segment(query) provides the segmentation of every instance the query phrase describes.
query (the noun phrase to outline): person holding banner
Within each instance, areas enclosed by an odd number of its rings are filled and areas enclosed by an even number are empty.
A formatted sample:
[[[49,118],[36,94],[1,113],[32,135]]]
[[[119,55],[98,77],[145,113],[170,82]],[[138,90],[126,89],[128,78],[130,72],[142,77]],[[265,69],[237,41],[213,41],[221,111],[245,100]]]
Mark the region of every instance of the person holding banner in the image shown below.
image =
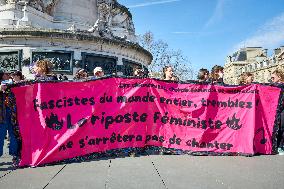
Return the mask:
[[[283,84],[284,82],[284,72],[281,70],[277,69],[273,71],[271,75],[271,81],[274,83]]]
[[[223,79],[224,74],[223,72],[224,68],[222,66],[216,65],[212,68],[211,72],[210,81],[213,83],[217,83],[224,84]]]
[[[18,83],[24,81],[25,79],[25,78],[21,71],[16,71],[12,73],[11,72],[11,77],[14,83]]]
[[[198,82],[208,82],[209,80],[209,75],[210,75],[208,70],[203,68],[201,68],[198,73],[198,77],[197,75]]]
[[[50,61],[46,60],[38,60],[34,66],[33,65],[33,70],[35,74],[35,80],[40,81],[47,81],[58,80],[56,76],[56,75],[51,74],[50,69],[51,71],[52,63]]]
[[[76,73],[74,79],[75,80],[89,79],[88,78],[88,74],[86,70],[84,69],[79,69]]]
[[[179,80],[177,76],[174,75],[174,72],[172,67],[170,66],[165,66],[163,69],[163,80],[177,81]]]
[[[174,71],[172,67],[170,66],[165,66],[163,69],[163,80],[170,81],[179,81],[178,77],[174,75]],[[162,148],[160,151],[160,155],[174,155],[177,153],[174,151],[170,151],[172,150]]]
[[[136,68],[134,71],[133,76],[136,77],[144,77],[145,76],[144,71],[144,70],[140,68]]]
[[[94,76],[92,79],[98,79],[104,77],[104,75],[105,75],[103,70],[102,67],[97,67],[93,70]]]
[[[281,117],[279,130],[278,135],[278,154],[280,155],[284,155],[284,109],[281,113]],[[282,70],[276,69],[276,70],[272,72],[271,77],[271,81],[276,84],[278,85],[282,85],[283,87],[284,81],[284,72]]]
[[[0,158],[3,154],[3,152],[4,140],[8,130],[8,132],[10,141],[9,148],[9,154],[13,156],[13,164],[15,165],[17,164],[18,156],[18,142],[15,135],[13,128],[15,125],[13,120],[15,120],[16,119],[13,113],[13,109],[12,109],[10,101],[11,99],[9,94],[10,94],[9,90],[7,88],[7,81],[9,81],[9,76],[7,73],[1,72],[0,73],[1,86],[0,97]],[[16,105],[15,101],[14,103],[14,107]]]
[[[246,72],[242,73],[240,77],[239,82],[240,85],[244,85],[251,84],[253,81],[253,74],[249,72]]]

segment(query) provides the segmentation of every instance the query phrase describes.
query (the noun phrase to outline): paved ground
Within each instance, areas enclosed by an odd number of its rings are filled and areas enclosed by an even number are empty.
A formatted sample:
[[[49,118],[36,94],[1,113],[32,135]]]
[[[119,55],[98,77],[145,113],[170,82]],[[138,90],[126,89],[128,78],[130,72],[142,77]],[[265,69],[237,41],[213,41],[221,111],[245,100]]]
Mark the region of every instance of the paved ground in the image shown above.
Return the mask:
[[[86,188],[106,188],[110,189],[131,188],[141,188],[145,189],[166,188],[172,189],[183,188],[187,189],[192,188],[213,188],[253,188],[257,189],[266,188],[273,188],[284,189],[284,156],[262,156],[246,158],[247,157],[206,157],[182,155],[181,156],[173,155],[169,155],[165,156],[157,155],[138,157],[133,157],[110,159],[89,162],[68,164],[51,166],[37,168],[13,169],[11,166],[11,158],[7,154],[0,158],[0,189],[33,188],[45,188],[49,189],[54,188],[67,188],[71,189]]]

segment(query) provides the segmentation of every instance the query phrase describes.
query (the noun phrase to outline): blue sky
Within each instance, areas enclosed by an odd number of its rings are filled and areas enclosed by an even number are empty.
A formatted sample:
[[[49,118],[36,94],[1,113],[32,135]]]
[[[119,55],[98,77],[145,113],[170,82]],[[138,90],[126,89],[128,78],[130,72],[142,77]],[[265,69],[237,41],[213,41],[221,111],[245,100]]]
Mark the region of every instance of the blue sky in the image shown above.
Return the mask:
[[[161,39],[167,42],[172,49],[180,49],[189,59],[194,69],[197,70],[203,67],[209,69],[216,64],[221,65],[225,65],[225,57],[241,47],[248,46],[260,46],[269,49],[270,53],[273,49],[284,45],[284,0],[118,0],[118,2],[129,8],[133,16],[133,19],[136,30],[136,34],[142,34],[148,31],[152,31],[157,39]]]

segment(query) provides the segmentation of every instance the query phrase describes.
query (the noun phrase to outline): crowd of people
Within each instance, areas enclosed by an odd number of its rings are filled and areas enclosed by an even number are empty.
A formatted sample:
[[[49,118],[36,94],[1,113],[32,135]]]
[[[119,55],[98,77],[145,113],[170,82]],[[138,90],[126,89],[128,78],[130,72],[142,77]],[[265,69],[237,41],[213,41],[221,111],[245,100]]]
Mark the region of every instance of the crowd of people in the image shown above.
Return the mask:
[[[20,70],[11,73],[2,71],[0,69],[0,78],[1,82],[0,89],[0,158],[3,154],[4,140],[8,131],[9,147],[9,153],[13,158],[13,162],[16,166],[19,160],[19,153],[21,148],[20,137],[17,119],[15,98],[9,89],[9,84],[19,83],[25,81],[25,77]],[[62,75],[57,76],[51,72],[52,64],[46,60],[41,60],[36,62],[32,69],[35,76],[34,80],[39,81],[69,80],[66,76]],[[206,69],[203,68],[199,70],[196,81],[202,83],[213,83],[223,84],[224,68],[218,65],[215,65],[210,72]],[[93,75],[89,77],[87,70],[83,69],[79,69],[76,73],[73,79],[74,81],[92,79],[97,79],[106,76],[103,69],[100,67],[96,67],[93,71]],[[278,133],[278,152],[280,155],[284,155],[284,110],[281,114],[281,121],[280,130]],[[169,66],[165,66],[162,71],[162,77],[161,79],[169,81],[179,81],[179,78],[175,75],[173,67]],[[270,81],[276,85],[284,84],[284,72],[278,69],[273,71],[271,75]],[[249,72],[244,72],[239,79],[239,84],[244,85],[251,84],[254,79],[253,74]],[[143,69],[137,67],[133,72],[133,77],[145,77],[145,73]]]

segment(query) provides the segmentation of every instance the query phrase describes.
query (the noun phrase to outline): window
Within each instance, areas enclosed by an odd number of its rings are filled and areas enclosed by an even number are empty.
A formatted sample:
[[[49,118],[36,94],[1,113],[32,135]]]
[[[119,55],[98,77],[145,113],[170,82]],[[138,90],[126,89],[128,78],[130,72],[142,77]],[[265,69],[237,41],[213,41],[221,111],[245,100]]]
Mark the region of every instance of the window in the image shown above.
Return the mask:
[[[128,76],[133,76],[134,74],[135,69],[142,69],[142,66],[139,64],[129,60],[123,59],[123,75]]]
[[[98,67],[102,67],[103,70],[106,75],[116,75],[117,73],[117,58],[115,57],[103,55],[88,53],[82,53],[83,58],[83,64],[85,69],[92,75],[93,75],[93,72],[94,68]]]
[[[33,51],[32,54],[32,63],[34,63],[39,60],[47,59],[53,64],[52,71],[56,73],[73,73],[73,68],[72,64],[73,60],[73,52],[67,51],[45,51],[47,52],[41,51]]]
[[[123,67],[122,69],[123,75],[128,76],[133,76],[134,74],[135,69],[143,69],[144,71],[144,75],[146,76],[148,75],[148,71],[147,67],[144,66],[139,63],[136,63],[136,62],[125,59],[123,59]]]
[[[0,51],[0,69],[7,70],[5,71],[10,71],[21,70],[22,52],[22,50],[11,51],[9,50],[7,51]]]

